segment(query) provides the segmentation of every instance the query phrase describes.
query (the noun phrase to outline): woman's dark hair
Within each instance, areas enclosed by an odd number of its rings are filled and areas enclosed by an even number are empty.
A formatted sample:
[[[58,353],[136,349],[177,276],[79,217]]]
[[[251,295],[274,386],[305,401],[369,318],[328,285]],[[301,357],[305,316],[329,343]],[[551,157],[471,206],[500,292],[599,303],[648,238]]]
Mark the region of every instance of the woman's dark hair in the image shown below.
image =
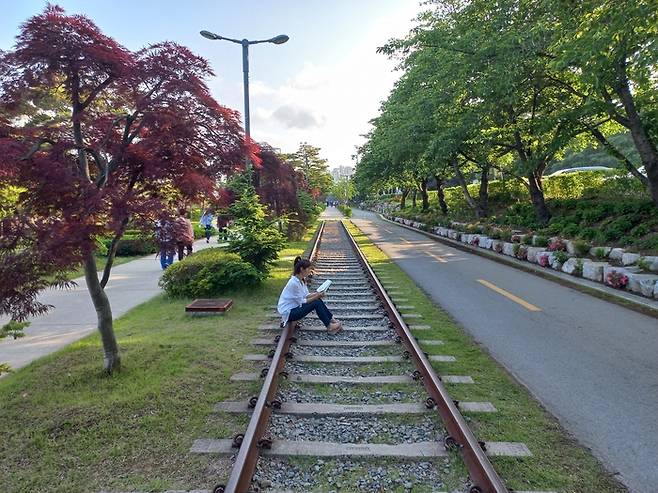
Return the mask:
[[[297,256],[294,261],[293,274],[295,275],[300,273],[302,269],[308,268],[308,267],[312,266],[312,264],[308,259],[304,259],[298,256]]]

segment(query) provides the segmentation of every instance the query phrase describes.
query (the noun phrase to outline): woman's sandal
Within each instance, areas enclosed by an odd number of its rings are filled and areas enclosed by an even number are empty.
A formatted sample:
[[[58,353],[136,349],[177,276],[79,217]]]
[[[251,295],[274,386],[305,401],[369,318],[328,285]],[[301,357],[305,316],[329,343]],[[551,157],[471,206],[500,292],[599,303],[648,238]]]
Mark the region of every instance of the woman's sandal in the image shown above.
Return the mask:
[[[342,323],[339,321],[332,321],[327,328],[327,331],[329,335],[335,335],[339,333],[343,328]]]

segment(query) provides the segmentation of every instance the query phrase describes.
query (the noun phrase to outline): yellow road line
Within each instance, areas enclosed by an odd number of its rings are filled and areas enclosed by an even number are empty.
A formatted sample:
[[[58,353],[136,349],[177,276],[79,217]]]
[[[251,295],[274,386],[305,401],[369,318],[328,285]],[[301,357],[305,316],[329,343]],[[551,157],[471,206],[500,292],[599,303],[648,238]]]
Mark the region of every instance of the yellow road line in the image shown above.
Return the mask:
[[[531,304],[507,291],[483,279],[479,279],[476,281],[487,287],[511,300],[519,304],[528,310],[531,311],[537,312],[542,310],[536,306]]]

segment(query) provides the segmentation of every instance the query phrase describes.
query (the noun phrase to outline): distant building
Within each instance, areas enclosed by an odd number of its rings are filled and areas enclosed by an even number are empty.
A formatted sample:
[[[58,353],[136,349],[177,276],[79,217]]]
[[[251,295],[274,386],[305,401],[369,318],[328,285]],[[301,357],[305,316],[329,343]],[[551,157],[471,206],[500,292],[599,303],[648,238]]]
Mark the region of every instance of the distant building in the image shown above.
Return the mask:
[[[354,168],[350,166],[340,166],[331,170],[331,174],[334,180],[335,181],[339,181],[342,179],[347,178],[347,179],[351,178],[354,173]]]

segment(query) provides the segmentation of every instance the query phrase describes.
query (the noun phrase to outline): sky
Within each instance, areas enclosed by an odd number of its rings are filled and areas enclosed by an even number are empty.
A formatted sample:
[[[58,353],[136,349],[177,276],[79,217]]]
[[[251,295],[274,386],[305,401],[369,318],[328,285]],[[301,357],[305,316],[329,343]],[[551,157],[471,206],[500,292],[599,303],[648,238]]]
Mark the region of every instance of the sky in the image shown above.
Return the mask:
[[[294,152],[302,141],[318,147],[331,166],[352,165],[356,147],[364,142],[363,135],[370,129],[368,121],[377,115],[381,101],[385,100],[400,74],[395,68],[396,63],[375,51],[391,38],[405,36],[414,25],[413,20],[421,8],[418,0],[233,0],[193,0],[181,1],[159,0],[61,0],[55,3],[64,8],[68,14],[84,14],[90,18],[107,34],[129,49],[135,50],[152,43],[168,40],[183,44],[210,61],[216,76],[207,81],[213,95],[221,104],[243,112],[242,52],[239,45],[224,41],[211,41],[199,36],[199,30],[208,30],[230,38],[267,39],[279,34],[287,34],[291,39],[283,45],[261,44],[249,47],[251,135],[256,141],[268,143],[284,152]],[[31,16],[41,12],[47,3],[42,0],[0,0],[0,50],[11,50],[20,25]]]

